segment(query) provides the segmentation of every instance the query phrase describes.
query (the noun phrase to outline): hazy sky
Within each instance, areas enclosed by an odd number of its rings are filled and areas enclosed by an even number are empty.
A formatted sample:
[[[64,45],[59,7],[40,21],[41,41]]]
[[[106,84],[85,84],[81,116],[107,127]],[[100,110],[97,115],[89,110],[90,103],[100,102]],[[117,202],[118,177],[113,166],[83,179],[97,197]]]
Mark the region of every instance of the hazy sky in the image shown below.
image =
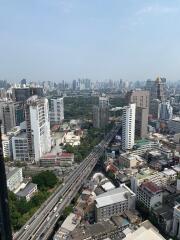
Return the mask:
[[[96,80],[113,79],[145,80],[148,78],[154,78],[158,75],[164,76],[169,80],[175,80],[180,79],[180,0],[0,0],[0,79],[6,79],[14,81],[18,81],[23,78],[33,81],[37,81],[50,80],[54,81],[69,80],[86,77]]]

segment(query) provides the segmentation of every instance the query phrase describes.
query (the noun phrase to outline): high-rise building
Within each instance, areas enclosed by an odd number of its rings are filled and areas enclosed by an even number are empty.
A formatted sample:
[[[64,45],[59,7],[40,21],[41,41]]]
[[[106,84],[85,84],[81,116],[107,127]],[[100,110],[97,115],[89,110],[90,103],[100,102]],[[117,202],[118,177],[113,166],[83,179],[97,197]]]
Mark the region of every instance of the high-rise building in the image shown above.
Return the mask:
[[[136,104],[129,104],[129,106],[124,107],[123,110],[122,128],[122,149],[126,150],[131,149],[132,149],[134,145],[135,127],[135,118]]]
[[[149,108],[149,91],[141,90],[133,90],[126,93],[126,100],[127,104],[134,103],[136,104],[136,116],[135,118],[136,122],[135,127],[135,135],[138,137],[145,138],[147,135],[148,120]]]
[[[161,120],[167,120],[165,121],[172,119],[173,115],[173,107],[171,106],[169,101],[164,101],[160,103],[160,107],[159,112],[160,110],[159,117]]]
[[[160,107],[160,103],[162,102],[158,99],[153,99],[152,101],[151,99],[150,106],[150,114],[154,117],[152,118],[159,119]]]
[[[101,108],[105,107],[108,107],[109,105],[109,101],[108,96],[107,98],[104,94],[103,96],[99,97],[99,107],[103,107]]]
[[[149,80],[147,80],[145,89],[150,91],[150,100],[157,99],[161,100],[159,101],[164,101],[166,97],[166,78],[162,78],[158,77],[157,78],[155,81]]]
[[[72,90],[75,91],[77,87],[77,83],[76,80],[73,80],[72,85]]]
[[[9,132],[10,130],[16,126],[19,126],[22,121],[23,123],[24,119],[24,106],[22,102],[3,101],[2,101],[0,103],[0,119],[2,122],[2,132],[5,133]]]
[[[22,101],[23,102],[27,100],[29,98],[34,95],[36,95],[40,97],[43,97],[44,93],[43,92],[43,88],[41,87],[35,87],[28,86],[24,87],[17,87],[12,89],[12,97],[13,101],[17,101],[18,102]]]
[[[28,149],[29,155],[31,160],[35,160],[37,163],[44,153],[50,152],[51,148],[50,124],[49,117],[49,107],[48,100],[45,98],[38,98],[38,96],[32,96],[27,100],[25,108],[25,117],[27,128]]]
[[[53,124],[58,124],[62,123],[62,122],[64,119],[64,102],[62,97],[60,98],[52,98],[50,101],[50,123]]]
[[[98,106],[94,106],[93,109],[93,126],[96,128],[106,128],[104,127],[108,124],[109,116],[109,99],[105,96],[101,96],[103,97],[99,97],[99,104]]]

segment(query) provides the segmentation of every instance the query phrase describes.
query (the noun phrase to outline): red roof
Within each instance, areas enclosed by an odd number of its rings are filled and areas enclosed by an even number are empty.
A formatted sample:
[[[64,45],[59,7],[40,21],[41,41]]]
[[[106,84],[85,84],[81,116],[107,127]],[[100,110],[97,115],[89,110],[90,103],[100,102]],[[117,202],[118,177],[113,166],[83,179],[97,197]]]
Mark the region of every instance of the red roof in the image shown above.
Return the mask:
[[[155,193],[157,193],[161,191],[161,188],[156,185],[155,183],[148,181],[143,183],[142,182],[142,187],[146,189],[150,192]]]
[[[48,158],[46,159],[50,158],[54,158],[55,159],[57,157],[71,157],[75,154],[71,153],[63,152],[61,153],[62,152],[58,153],[56,154],[58,155],[54,154],[48,153],[43,156],[42,159]]]

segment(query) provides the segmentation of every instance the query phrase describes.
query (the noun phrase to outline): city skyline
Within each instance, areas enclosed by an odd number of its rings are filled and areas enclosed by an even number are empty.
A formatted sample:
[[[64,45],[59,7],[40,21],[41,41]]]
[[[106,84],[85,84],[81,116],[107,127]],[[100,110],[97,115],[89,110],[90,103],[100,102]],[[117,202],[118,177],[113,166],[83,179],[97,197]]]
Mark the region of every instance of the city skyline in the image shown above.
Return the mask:
[[[93,80],[116,79],[128,79],[129,81],[144,80],[148,78],[154,79],[158,76],[165,76],[168,80],[172,81],[180,79],[180,72],[179,68],[180,58],[180,51],[178,47],[179,43],[180,35],[177,18],[180,11],[180,0],[171,1],[165,0],[151,1],[153,0],[141,1],[129,0],[125,2],[104,0],[96,2],[91,1],[69,0],[36,1],[24,2],[22,0],[15,2],[0,0],[1,5],[0,20],[0,32],[1,36],[0,43],[1,58],[0,65],[0,79],[6,79],[15,82],[23,78],[33,81],[54,81],[59,82],[63,80],[68,81],[79,78],[89,78]]]

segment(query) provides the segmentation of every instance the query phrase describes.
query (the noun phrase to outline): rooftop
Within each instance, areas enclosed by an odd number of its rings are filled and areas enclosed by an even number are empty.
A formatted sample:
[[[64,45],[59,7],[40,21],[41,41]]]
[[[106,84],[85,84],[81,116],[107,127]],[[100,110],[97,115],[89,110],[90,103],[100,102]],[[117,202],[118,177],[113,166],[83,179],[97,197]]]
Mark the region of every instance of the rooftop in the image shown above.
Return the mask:
[[[81,227],[75,229],[72,233],[72,238],[75,240],[82,240],[86,238],[87,239],[93,236],[96,236],[101,234],[110,232],[116,229],[115,225],[110,221],[108,220],[109,221],[104,221],[90,225],[87,225],[87,224]],[[92,239],[94,239],[93,237]]]
[[[49,153],[45,154],[42,158],[44,159],[48,158],[46,159],[50,158],[63,157],[73,157],[74,154],[72,153],[71,153],[64,152],[55,154]]]
[[[20,171],[22,171],[22,168],[12,167],[14,168],[6,168],[6,176],[7,180],[13,176],[15,174]]]
[[[28,184],[27,184],[25,188],[19,191],[17,194],[19,197],[26,197],[37,185],[38,184],[30,183]]]
[[[75,217],[77,216],[73,213],[70,213],[61,226],[61,228],[65,229],[70,232],[74,230],[79,222],[80,221],[75,222],[77,223],[73,222],[73,219],[77,218]]]
[[[96,197],[96,205],[98,208],[117,203],[121,201],[123,201],[127,200],[127,194],[136,195],[124,184],[120,184],[122,185],[118,188],[111,190],[100,195]]]
[[[143,182],[141,185],[141,187],[145,188],[148,192],[150,192],[154,194],[161,192],[161,188],[156,185],[155,183],[148,181],[147,182]]]
[[[127,236],[123,239],[126,240],[145,240],[143,239],[150,240],[165,240],[165,238],[160,234],[159,233],[157,229],[148,221],[144,221],[146,222],[143,222],[140,228],[139,228],[135,231],[131,233],[127,234]]]

